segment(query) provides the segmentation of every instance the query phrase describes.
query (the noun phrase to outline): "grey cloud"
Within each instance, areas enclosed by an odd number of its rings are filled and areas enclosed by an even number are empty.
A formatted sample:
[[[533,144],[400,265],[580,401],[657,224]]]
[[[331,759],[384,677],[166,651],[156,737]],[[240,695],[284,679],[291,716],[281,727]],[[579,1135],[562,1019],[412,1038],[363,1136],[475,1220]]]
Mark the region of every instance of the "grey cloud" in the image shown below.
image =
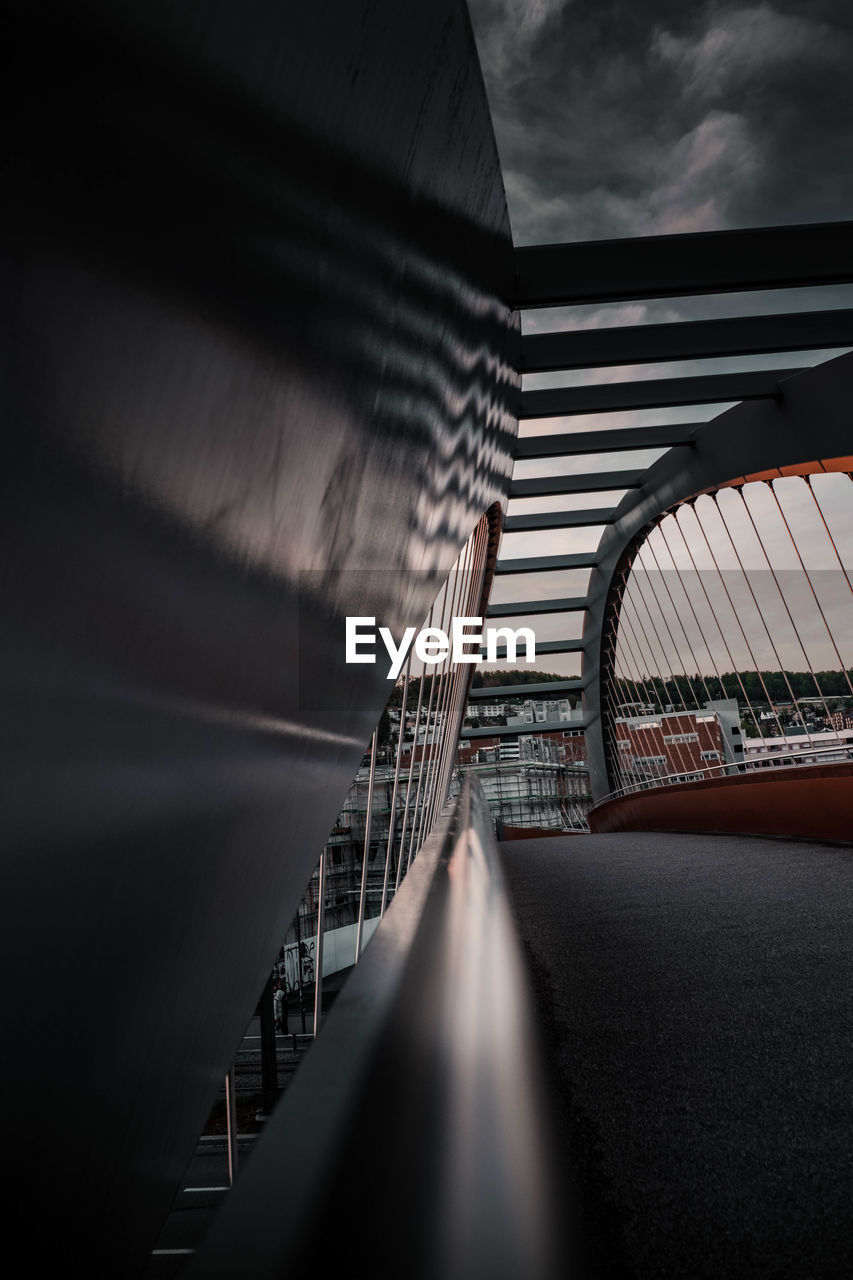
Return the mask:
[[[799,14],[783,14],[767,4],[732,10],[717,16],[705,30],[693,36],[676,36],[664,29],[657,30],[652,41],[652,52],[677,68],[687,90],[713,102],[739,91],[752,92],[774,77],[797,78],[805,65],[810,64],[823,70],[839,70],[845,54],[831,25]]]
[[[525,8],[500,0],[470,0],[504,168],[515,242],[534,243],[844,217],[853,213],[853,175],[847,162],[853,111],[846,89],[846,67],[851,59],[853,11],[829,0],[730,5],[713,0],[692,8],[679,3],[625,3],[607,0],[593,7],[552,0]]]

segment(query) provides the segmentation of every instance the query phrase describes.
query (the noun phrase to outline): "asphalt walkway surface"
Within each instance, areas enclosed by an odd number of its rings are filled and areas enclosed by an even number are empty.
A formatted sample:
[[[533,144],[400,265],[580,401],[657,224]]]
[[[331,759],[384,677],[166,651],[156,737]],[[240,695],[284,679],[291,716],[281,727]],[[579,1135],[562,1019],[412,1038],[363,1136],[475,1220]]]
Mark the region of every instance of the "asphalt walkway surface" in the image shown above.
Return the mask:
[[[853,848],[752,837],[637,834],[505,842],[500,848],[516,919],[530,962],[557,1098],[555,1124],[575,1182],[573,1196],[582,1275],[588,1279],[750,1277],[798,1280],[853,1278]]]

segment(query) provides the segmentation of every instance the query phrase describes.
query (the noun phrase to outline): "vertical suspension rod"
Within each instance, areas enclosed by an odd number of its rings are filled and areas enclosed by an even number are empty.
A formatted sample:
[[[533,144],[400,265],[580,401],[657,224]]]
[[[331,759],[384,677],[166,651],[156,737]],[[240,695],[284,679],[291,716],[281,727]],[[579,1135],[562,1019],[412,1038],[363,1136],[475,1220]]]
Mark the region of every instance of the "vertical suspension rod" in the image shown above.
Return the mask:
[[[430,816],[430,830],[443,806],[446,796],[448,762],[452,762],[452,757],[456,749],[454,733],[461,666],[452,662],[452,646],[448,656],[448,678],[441,719],[442,730],[440,751],[436,766]],[[457,561],[457,581],[454,593],[454,602],[450,612],[451,632],[453,618],[463,612],[463,601],[465,597],[468,574],[481,529],[478,522],[468,539]]]
[[[320,856],[319,869],[318,902],[317,929],[315,951],[315,988],[314,1011],[314,1037],[318,1033],[322,1011],[322,978],[325,898],[325,865],[326,855],[324,849]]]
[[[706,531],[694,502],[693,508],[697,523],[716,569],[730,605],[737,624],[745,643],[765,695],[775,717],[780,736],[784,737],[781,722],[774,702],[770,697],[757,660],[746,632],[740,620],[740,616],[733,602]],[[761,732],[760,724],[738,673],[739,681],[760,737],[764,736]],[[719,507],[715,504],[719,515]]]
[[[750,713],[758,729],[758,722],[752,706],[728,643],[718,618],[716,612],[711,605],[707,591],[705,591],[705,595],[710,607],[727,655]],[[727,590],[718,565],[710,544],[695,508],[694,502],[692,501],[688,504],[692,511],[693,515],[710,555],[715,569],[725,592],[728,601],[731,606],[731,599]],[[723,691],[725,695],[724,687]]]
[[[811,477],[807,475],[803,477],[806,482],[820,517],[838,563],[845,580],[853,595],[853,583],[844,565],[833,535],[827,521],[821,505],[814,490]],[[845,472],[849,482],[853,485],[853,474]]]
[[[812,580],[781,504],[773,484],[768,481],[767,483],[773,495],[776,506],[783,521],[803,572],[807,581],[816,606],[820,615],[839,663],[840,668],[844,675],[852,697],[853,695],[853,687],[843,661],[833,633],[829,625],[813,584]],[[827,718],[829,713],[827,708]]]
[[[464,717],[464,699],[467,686],[467,677],[463,677],[463,672],[467,672],[467,664],[457,664],[451,697],[453,719],[445,740],[445,752],[440,779],[440,792],[446,796],[451,782],[461,727]],[[470,611],[473,607],[476,580],[486,531],[486,520],[482,518],[470,540],[465,573],[467,581],[463,581],[463,616],[470,616]]]
[[[439,711],[441,731],[440,745],[433,771],[427,831],[431,830],[438,812],[443,804],[442,785],[446,755],[450,738],[448,728],[450,717],[450,709],[455,689],[455,682],[459,670],[452,665],[452,643],[447,656],[445,674],[446,682],[443,688]],[[452,595],[452,602],[449,615],[450,627],[445,629],[448,635],[452,637],[452,620],[456,615],[464,587],[466,568],[470,558],[474,536],[472,533],[456,562],[455,570],[456,578]]]
[[[416,828],[420,827],[418,806],[420,801],[425,772],[427,740],[429,735],[429,725],[436,684],[435,676],[431,676],[429,700],[426,717],[424,737],[424,749],[422,754],[412,819],[412,824],[406,862],[407,871],[411,863],[416,832]],[[447,592],[447,581],[445,581],[440,617],[443,618]],[[416,738],[413,744],[413,761],[417,746]],[[421,677],[422,685],[426,675],[425,665]]]
[[[368,786],[367,809],[365,820],[365,830],[361,881],[360,885],[359,904],[355,950],[355,964],[359,961],[362,947],[363,929],[370,842],[370,835],[372,823],[372,812],[377,746],[377,730],[374,729],[371,742],[371,755]]]
[[[752,586],[722,508],[718,500],[718,494],[714,493],[712,497],[717,509],[735,555],[740,569],[747,586],[758,616],[761,621],[780,671],[790,695],[792,706],[796,706],[796,699],[786,672],[775,644],[774,640]],[[777,722],[780,722],[774,700],[768,698],[776,716]],[[811,747],[814,741],[806,728],[806,734]],[[742,505],[746,506],[743,496],[739,494]],[[762,676],[762,686],[767,690]]]
[[[650,659],[654,661],[654,653],[636,604],[632,597],[631,605],[643,635]],[[661,700],[661,722],[660,726],[661,746],[665,757],[667,757],[663,720],[665,714],[666,698]],[[685,756],[680,742],[671,744],[677,748],[677,755],[681,763],[682,771],[687,772],[693,771],[685,765]],[[637,585],[636,593],[639,599],[641,592],[637,572],[633,569],[630,580]],[[666,682],[662,672],[660,676],[664,691],[666,691]],[[664,657],[666,652],[662,650]]]
[[[633,630],[627,610],[629,596],[627,587],[621,601],[620,614],[620,639],[624,640],[624,648],[637,672],[637,676],[645,698],[645,702],[653,707],[657,701],[656,692],[653,685],[651,695],[643,677],[640,673],[642,668],[642,652]],[[633,731],[628,728],[626,719],[626,732],[629,740],[634,736],[649,753],[654,746],[654,742],[647,727],[640,725]],[[635,695],[639,692],[636,679],[632,678],[631,683],[634,684]]]
[[[665,610],[662,606],[649,568],[643,559],[642,554],[648,543],[644,543],[638,552],[638,558],[646,571],[646,579],[652,596],[659,614],[663,621],[668,636],[680,665],[681,665],[687,688],[690,689],[690,678],[685,664],[669,624]],[[684,711],[689,712],[686,699],[675,672],[672,672],[672,680]],[[644,600],[648,612],[649,610],[648,603]]]
[[[380,919],[386,911],[391,854],[395,832],[398,791],[404,734],[412,653],[410,645],[405,671],[400,720],[389,821],[389,828],[383,876],[383,886],[380,910]]]
[[[622,610],[627,588],[627,570],[623,568],[620,574],[620,581],[615,590],[615,594],[618,598],[608,626],[607,649],[614,678],[622,684],[623,701],[633,686],[633,695],[636,701],[640,701],[637,685],[632,675],[623,650],[627,650],[628,646],[627,634],[629,629],[626,622],[623,645],[622,642]],[[628,785],[621,761],[618,743],[618,706],[614,709],[608,688],[606,698],[610,705],[611,725],[611,763],[615,772],[621,775],[624,787]],[[627,673],[620,677],[615,675],[618,665]],[[627,726],[625,732],[630,736]]]
[[[799,630],[792,616],[788,602],[783,592],[777,576],[753,517],[742,491],[743,486],[736,487],[760,546],[762,553],[770,571],[789,620],[814,682],[818,695],[823,703],[828,720],[829,713],[825,698],[800,635]],[[815,744],[806,730],[811,746]],[[805,729],[805,719],[801,712],[801,719]],[[796,698],[792,705],[797,706]]]
[[[451,653],[451,648],[434,672],[433,681],[436,691],[433,734],[426,770],[425,787],[416,847],[421,847],[431,828],[437,763],[441,749],[444,730],[444,713],[447,690],[447,682]],[[448,575],[448,587],[440,623],[441,629],[448,635],[448,617],[452,617],[458,586],[458,557]]]
[[[719,682],[722,695],[726,696],[725,687],[717,663],[716,659],[694,607],[690,595],[685,588],[681,577],[681,573],[673,556],[661,521],[660,527],[669,552],[672,557],[675,570],[682,588],[688,601],[691,613],[695,621],[715,674]],[[701,578],[697,569],[682,529],[677,519],[673,515],[673,522],[678,531],[693,569],[701,583]],[[716,623],[713,608],[708,600],[709,607]],[[708,693],[708,687],[703,675],[703,683]],[[709,696],[709,702],[714,700]]]
[[[653,617],[640,584],[640,577],[636,574],[636,568],[632,574],[632,580],[636,582],[638,599],[642,600],[644,607],[664,661],[659,664],[662,668],[669,666],[665,648],[661,640]],[[674,741],[671,745],[676,748],[676,752],[681,766],[681,771],[685,773],[693,772],[695,767],[689,760],[689,751],[686,755],[681,741]],[[666,736],[664,732],[663,717],[667,715],[665,699],[662,704],[661,737],[665,755],[666,753]],[[661,679],[664,691],[667,692],[668,679],[661,669]],[[676,732],[673,737],[677,738],[681,736]],[[684,712],[689,714],[685,703]],[[670,679],[673,673],[669,672]],[[677,681],[673,681],[677,687]]]
[[[617,661],[621,663],[621,657],[617,656],[613,619],[608,620],[608,628],[604,643],[604,648],[610,660],[613,679],[607,681],[604,686],[605,717],[610,720],[607,732],[610,749],[608,767],[623,790],[628,786],[626,776],[622,767],[618,741],[618,731],[617,727],[618,713],[612,699],[613,685],[622,685],[623,702],[628,689],[628,682],[622,677],[616,674]]]
[[[665,572],[661,569],[651,538],[647,538],[646,544],[660,574],[662,584],[672,607],[673,616],[677,618],[695,668],[697,678],[701,681],[704,688],[707,701],[712,701],[708,685],[695,653],[692,643],[682,620],[680,612],[672,596],[665,576]],[[685,591],[679,572],[660,521],[657,526],[672,563],[673,568],[683,592]],[[687,677],[689,689],[699,710],[699,699],[697,695],[692,677]],[[688,606],[693,610],[689,595],[685,592],[688,602]]]
[[[399,889],[404,853],[407,819],[414,788],[413,781],[413,776],[420,716],[423,698],[424,676],[423,670],[419,683],[417,706],[413,730],[412,752],[409,767],[403,818],[401,829],[395,888],[395,892]],[[427,627],[431,627],[433,621],[435,601],[428,612]],[[416,809],[412,808],[412,822],[414,825]]]

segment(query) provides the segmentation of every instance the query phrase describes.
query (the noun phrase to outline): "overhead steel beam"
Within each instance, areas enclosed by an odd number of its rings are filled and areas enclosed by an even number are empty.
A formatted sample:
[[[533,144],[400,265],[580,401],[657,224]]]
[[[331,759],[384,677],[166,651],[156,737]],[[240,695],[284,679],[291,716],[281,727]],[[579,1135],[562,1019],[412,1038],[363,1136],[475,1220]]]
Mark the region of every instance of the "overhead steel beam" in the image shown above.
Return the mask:
[[[535,643],[537,657],[542,655],[581,652],[585,646],[583,638],[570,639]],[[496,653],[496,660],[504,660],[508,657],[506,648],[497,648]],[[486,659],[487,655],[484,649],[481,655],[481,659]]]
[[[516,289],[513,304],[518,308],[565,305],[839,283],[853,281],[853,221],[621,239],[516,248],[515,253]]]
[[[593,567],[597,563],[596,552],[570,554],[510,559],[498,562],[495,568],[495,575],[510,575],[535,572],[543,572]]]
[[[560,529],[594,527],[608,523],[615,507],[593,509],[582,511],[567,511],[549,512],[518,516],[509,516],[504,518],[502,527],[504,534]]]
[[[494,725],[484,726],[478,729],[464,727],[460,736],[467,739],[471,739],[495,737],[516,737],[520,735],[527,736],[531,733],[546,733],[573,730],[584,730],[588,721],[584,718],[571,721],[527,723],[523,725]],[[532,764],[549,762],[529,761]],[[569,765],[569,761],[559,763]]]
[[[804,371],[800,367],[782,369],[600,384],[576,387],[521,391],[519,418],[526,419],[670,406],[740,401],[781,396],[780,381]]]
[[[541,458],[669,447],[689,444],[695,432],[704,424],[700,422],[679,424],[660,424],[654,426],[536,436],[519,437],[516,442],[515,459]]]
[[[490,618],[504,618],[565,612],[576,612],[584,610],[588,604],[588,596],[544,600],[540,600],[509,604],[495,604],[488,607],[486,616]]]
[[[510,499],[516,498],[589,493],[640,487],[646,473],[646,468],[635,468],[629,470],[606,472],[586,473],[579,475],[560,475],[511,481],[509,492]]]
[[[468,694],[468,700],[503,701],[514,701],[542,694],[573,692],[581,692],[584,683],[580,678],[572,677],[560,680],[535,682],[519,685],[480,686],[471,689]]]
[[[662,361],[758,354],[773,352],[837,348],[853,346],[853,309],[836,309],[803,313],[766,315],[555,332],[522,336],[521,371],[525,373],[651,363]]]

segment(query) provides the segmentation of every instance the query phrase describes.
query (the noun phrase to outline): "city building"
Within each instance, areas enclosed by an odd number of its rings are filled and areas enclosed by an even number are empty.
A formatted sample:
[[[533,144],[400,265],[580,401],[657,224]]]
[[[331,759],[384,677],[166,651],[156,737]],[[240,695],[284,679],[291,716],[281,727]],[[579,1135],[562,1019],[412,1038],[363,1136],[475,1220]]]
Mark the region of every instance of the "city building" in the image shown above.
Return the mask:
[[[642,714],[615,718],[615,742],[618,753],[618,769],[624,784],[653,778],[683,781],[701,777],[708,770],[720,766],[735,764],[743,760],[744,750],[737,702],[733,699],[706,702],[702,711],[670,711],[659,714]]]

